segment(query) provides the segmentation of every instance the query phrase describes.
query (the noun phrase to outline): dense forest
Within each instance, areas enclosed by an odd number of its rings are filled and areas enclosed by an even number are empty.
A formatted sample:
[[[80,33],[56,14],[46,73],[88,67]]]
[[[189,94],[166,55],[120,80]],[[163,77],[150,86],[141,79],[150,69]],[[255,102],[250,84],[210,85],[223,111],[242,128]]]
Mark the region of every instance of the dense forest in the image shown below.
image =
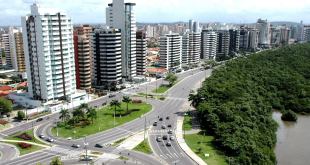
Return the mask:
[[[226,158],[230,157],[231,164],[277,164],[276,156],[273,151],[273,147],[277,140],[275,133],[278,127],[277,123],[272,119],[271,114],[272,109],[277,109],[283,112],[290,110],[297,112],[310,113],[310,43],[291,46],[283,46],[276,50],[269,50],[243,57],[230,61],[224,66],[213,71],[211,76],[204,81],[202,88],[199,89],[197,94],[190,94],[189,99],[196,108],[202,117],[201,126],[214,136],[214,143],[218,148],[220,153],[224,154]]]

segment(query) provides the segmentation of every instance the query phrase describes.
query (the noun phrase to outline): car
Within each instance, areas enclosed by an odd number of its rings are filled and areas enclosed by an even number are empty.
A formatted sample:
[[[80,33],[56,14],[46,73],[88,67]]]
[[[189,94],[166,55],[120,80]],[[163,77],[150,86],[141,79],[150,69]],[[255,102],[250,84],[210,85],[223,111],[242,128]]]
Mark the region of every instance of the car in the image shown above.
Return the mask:
[[[167,135],[163,135],[163,140],[167,140],[168,138],[168,136]]]
[[[45,140],[49,142],[53,142],[55,141],[51,138],[49,137]]]
[[[165,118],[168,120],[171,118],[168,116]]]
[[[167,146],[171,146],[171,142],[167,142],[166,145]]]
[[[173,141],[174,141],[174,136],[170,136],[170,140]]]
[[[157,141],[160,142],[162,141],[162,139],[159,135],[159,137],[157,137]]]
[[[38,122],[43,120],[43,118],[38,118],[36,121]]]
[[[157,126],[157,121],[154,121],[153,126]]]
[[[168,133],[171,134],[174,132],[171,130],[169,130]]]
[[[91,161],[93,158],[89,156],[85,156],[80,159],[83,161]]]
[[[81,145],[75,143],[71,145],[73,146],[71,147],[79,148],[80,146]]]
[[[165,129],[167,127],[164,125],[162,125],[162,129]]]
[[[40,138],[43,138],[46,137],[42,134],[39,135]]]
[[[162,116],[160,119],[159,117],[159,121],[163,121],[163,120]]]
[[[103,145],[98,143],[94,145],[96,146],[94,147],[103,148]]]
[[[168,127],[171,127],[173,125],[169,124],[168,123]]]
[[[105,102],[101,105],[104,106],[108,103]]]
[[[109,97],[110,98],[114,97],[116,95],[110,94]]]

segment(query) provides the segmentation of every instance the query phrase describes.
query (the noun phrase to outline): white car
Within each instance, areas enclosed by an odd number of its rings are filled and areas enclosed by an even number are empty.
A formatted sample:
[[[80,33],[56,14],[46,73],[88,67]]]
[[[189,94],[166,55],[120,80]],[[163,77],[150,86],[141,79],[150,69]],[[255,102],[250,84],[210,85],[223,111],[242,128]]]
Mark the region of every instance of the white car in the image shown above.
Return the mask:
[[[93,159],[92,157],[88,156],[84,156],[84,158],[83,156],[81,160],[84,161],[89,161]]]
[[[174,141],[174,136],[170,136],[170,140],[173,141]]]
[[[45,140],[49,142],[53,142],[55,141],[51,138],[49,137]]]
[[[39,135],[40,138],[43,138],[46,137],[42,134]]]

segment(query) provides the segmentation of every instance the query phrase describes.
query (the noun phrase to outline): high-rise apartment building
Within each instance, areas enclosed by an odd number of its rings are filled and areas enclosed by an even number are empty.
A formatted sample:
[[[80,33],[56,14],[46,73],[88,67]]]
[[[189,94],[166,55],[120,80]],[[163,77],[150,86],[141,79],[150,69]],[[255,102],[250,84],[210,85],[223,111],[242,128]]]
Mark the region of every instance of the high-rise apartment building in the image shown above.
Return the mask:
[[[230,38],[230,42],[229,51],[234,52],[239,51],[240,34],[240,30],[236,29],[231,29],[229,30]]]
[[[201,37],[201,33],[197,32],[187,32],[187,33],[183,35],[182,40],[182,64],[185,65],[191,64],[195,64],[199,63],[200,59],[200,49]]]
[[[6,62],[6,68],[10,68],[13,67],[12,63],[11,52],[11,48],[10,44],[11,45],[10,35],[9,35],[10,33],[6,34],[4,34],[2,35],[4,43],[4,47]]]
[[[75,27],[74,28],[74,37],[75,61],[76,79],[76,83],[77,89],[84,89],[89,90],[91,87],[91,71],[90,50],[90,33],[92,32],[92,28],[88,25],[79,25]]]
[[[217,47],[217,35],[214,31],[210,30],[204,29],[201,34],[201,55],[200,53],[201,59],[208,59],[215,60]]]
[[[37,4],[35,3],[30,6],[32,12],[26,16],[21,18],[23,32],[24,52],[25,56],[29,96],[34,99],[41,100],[61,99],[70,100],[69,98],[73,98],[73,94],[76,92],[75,67],[73,41],[73,34],[72,18],[66,16],[66,14],[60,12],[56,9],[46,8],[42,8]]]
[[[291,31],[291,39],[293,39],[297,40],[298,28],[297,26],[293,26],[293,25],[290,27]]]
[[[310,26],[303,26],[302,33],[302,37],[301,41],[310,41]]]
[[[223,55],[228,55],[229,51],[230,41],[230,35],[229,30],[215,30],[215,32],[217,35],[217,48],[216,55],[217,57]]]
[[[110,27],[112,29],[120,29],[122,37],[121,36],[122,41],[121,45],[122,57],[122,75],[124,79],[128,80],[132,80],[132,78],[136,76],[136,31],[135,10],[134,12],[135,3],[124,3],[124,0],[113,0],[113,3],[109,4],[107,8],[106,9],[106,25]]]
[[[137,64],[137,75],[145,75],[146,73],[146,55],[147,57],[146,48],[147,44],[146,37],[146,32],[144,31],[140,31],[136,32],[136,52],[137,58],[136,56]]]
[[[266,49],[270,48],[270,41],[271,37],[270,28],[270,22],[266,20],[258,19],[257,23],[256,24],[256,29],[257,29],[259,33],[258,40],[258,47],[261,48],[268,48]]]
[[[240,36],[239,47],[240,49],[257,48],[258,40],[258,32],[255,28],[251,28],[241,27],[240,32]]]
[[[192,19],[190,20],[189,21],[189,27],[190,31],[193,31],[194,29],[194,20]]]
[[[192,31],[198,33],[196,32],[200,32],[199,22],[194,22],[193,29]]]
[[[160,46],[160,52],[159,50],[160,57],[159,62],[160,68],[166,69],[169,70],[173,70],[177,69],[181,67],[182,57],[182,36],[178,35],[180,34],[172,33],[166,33],[168,34],[163,34],[160,38],[160,42],[159,40]]]
[[[147,35],[148,38],[155,37],[154,34],[157,34],[155,33],[157,32],[154,33],[154,27],[153,27],[149,25],[146,27]]]
[[[284,26],[280,28],[280,42],[284,44],[285,41],[285,44],[289,44],[289,41],[291,37],[291,29],[289,27],[285,26]]]
[[[95,29],[94,33],[91,33],[90,41],[91,49],[91,79],[93,87],[103,87],[109,85],[116,85],[122,83],[122,40],[121,29]]]

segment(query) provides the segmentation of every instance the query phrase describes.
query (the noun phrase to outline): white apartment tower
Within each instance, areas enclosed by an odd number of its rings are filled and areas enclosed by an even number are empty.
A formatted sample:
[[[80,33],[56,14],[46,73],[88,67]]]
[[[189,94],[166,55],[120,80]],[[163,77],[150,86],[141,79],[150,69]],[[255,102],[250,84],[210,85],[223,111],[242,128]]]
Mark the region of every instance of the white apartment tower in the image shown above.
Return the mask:
[[[270,28],[270,22],[266,20],[264,20],[258,19],[257,23],[256,24],[256,29],[257,29],[259,33],[258,40],[258,47],[261,48],[269,48],[270,46],[271,37]]]
[[[217,35],[214,31],[204,29],[206,30],[202,30],[201,37],[201,59],[208,59],[215,60],[217,47]]]
[[[175,34],[169,33],[167,34],[163,34],[160,38],[160,52],[159,50],[160,57],[159,62],[160,68],[166,69],[169,70],[174,70],[180,68],[182,60],[182,36],[178,35],[180,34],[173,33]]]
[[[57,9],[47,8],[41,8],[38,4],[34,3],[31,7],[31,13],[26,16],[21,18],[21,21],[23,32],[24,52],[25,56],[29,96],[35,99],[40,100],[63,99],[68,100],[76,91],[75,68],[73,37],[73,33],[72,18],[66,17],[66,13],[60,13]]]
[[[121,31],[118,29],[95,29],[94,33],[90,33],[90,38],[91,60],[91,79],[93,86],[102,87],[108,85],[116,85],[121,83],[122,77],[122,54],[121,41],[122,43]]]
[[[135,3],[124,3],[124,0],[113,0],[113,3],[109,4],[107,8],[106,9],[106,25],[110,27],[112,29],[119,29],[121,30],[122,40],[121,46],[122,50],[122,75],[124,79],[129,80],[136,76],[136,28],[135,13],[134,9]]]
[[[189,21],[189,27],[190,31],[193,31],[194,29],[194,20],[192,19],[190,20]]]
[[[4,47],[6,62],[6,67],[11,68],[9,67],[13,67],[12,63],[11,52],[11,45],[10,36],[10,32],[7,34],[3,34]]]
[[[200,57],[200,47],[201,37],[201,33],[197,32],[187,32],[187,33],[183,35],[183,40],[182,38],[183,43],[182,44],[182,64],[185,65],[191,64],[195,64],[199,63]]]

